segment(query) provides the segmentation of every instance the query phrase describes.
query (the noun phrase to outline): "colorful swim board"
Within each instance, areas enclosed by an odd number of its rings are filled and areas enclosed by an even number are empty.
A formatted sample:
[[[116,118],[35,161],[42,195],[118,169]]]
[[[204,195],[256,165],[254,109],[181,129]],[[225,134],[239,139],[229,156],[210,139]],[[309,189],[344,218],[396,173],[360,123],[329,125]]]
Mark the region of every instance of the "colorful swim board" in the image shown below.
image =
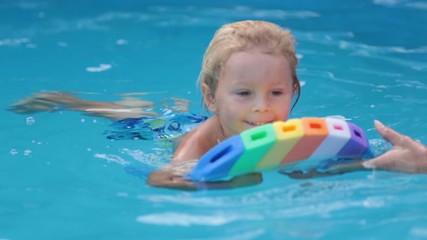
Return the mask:
[[[314,168],[331,159],[364,159],[372,157],[368,142],[364,132],[361,128],[354,124],[338,118],[328,117],[324,118],[309,117],[298,119],[291,119],[287,121],[279,121],[249,129],[227,139],[214,147],[201,157],[198,163],[188,175],[189,179],[197,181],[208,181],[217,180],[253,172],[260,172],[288,168],[295,170],[308,166]]]

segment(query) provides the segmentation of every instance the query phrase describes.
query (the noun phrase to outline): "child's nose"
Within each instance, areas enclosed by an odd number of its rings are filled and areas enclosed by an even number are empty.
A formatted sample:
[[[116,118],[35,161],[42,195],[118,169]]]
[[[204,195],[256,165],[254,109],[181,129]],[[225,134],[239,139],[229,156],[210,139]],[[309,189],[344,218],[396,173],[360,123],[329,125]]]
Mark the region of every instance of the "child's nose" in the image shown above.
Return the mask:
[[[269,110],[270,109],[268,99],[265,97],[261,97],[256,100],[256,101],[253,108],[253,111],[258,112],[264,112]]]

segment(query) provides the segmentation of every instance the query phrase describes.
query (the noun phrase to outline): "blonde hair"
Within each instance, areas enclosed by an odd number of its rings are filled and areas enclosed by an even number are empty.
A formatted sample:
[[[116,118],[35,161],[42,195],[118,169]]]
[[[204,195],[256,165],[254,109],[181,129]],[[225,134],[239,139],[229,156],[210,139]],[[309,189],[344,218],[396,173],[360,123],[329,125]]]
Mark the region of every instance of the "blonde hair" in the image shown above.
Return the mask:
[[[275,54],[279,54],[285,56],[291,66],[293,77],[293,86],[297,96],[294,107],[298,100],[300,95],[300,86],[298,77],[296,71],[296,67],[298,62],[295,51],[295,40],[291,32],[282,28],[275,24],[263,21],[255,21],[247,20],[224,25],[217,30],[206,51],[203,60],[202,69],[198,81],[200,88],[205,85],[209,88],[209,92],[214,96],[218,83],[221,74],[225,64],[232,53],[246,50],[260,46]]]

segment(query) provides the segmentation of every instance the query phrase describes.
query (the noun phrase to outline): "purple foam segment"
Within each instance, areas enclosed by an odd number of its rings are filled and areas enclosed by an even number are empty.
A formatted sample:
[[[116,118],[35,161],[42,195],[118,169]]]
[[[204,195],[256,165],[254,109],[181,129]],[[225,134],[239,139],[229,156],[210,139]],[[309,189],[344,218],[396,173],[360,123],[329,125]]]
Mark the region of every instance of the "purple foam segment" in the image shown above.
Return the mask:
[[[244,145],[240,135],[236,135],[229,138],[214,147],[204,154],[199,161],[192,171],[188,175],[187,177],[192,180],[199,181],[204,181],[215,180],[227,177],[230,170],[235,163],[239,158],[245,151]]]
[[[356,125],[352,123],[348,123],[350,129],[351,137],[350,139],[338,153],[337,156],[339,158],[361,158],[363,153],[368,149],[368,141],[363,130],[359,127]]]

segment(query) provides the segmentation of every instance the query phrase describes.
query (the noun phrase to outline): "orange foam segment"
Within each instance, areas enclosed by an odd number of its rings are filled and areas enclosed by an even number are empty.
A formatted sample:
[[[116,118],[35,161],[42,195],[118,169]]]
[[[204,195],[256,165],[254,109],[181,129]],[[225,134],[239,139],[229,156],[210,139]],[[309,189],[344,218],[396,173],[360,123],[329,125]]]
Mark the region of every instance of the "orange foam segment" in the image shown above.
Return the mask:
[[[301,121],[303,128],[304,133],[302,138],[298,142],[282,161],[281,164],[285,164],[306,159],[312,154],[328,135],[329,133],[327,125],[325,119],[319,118],[302,118]]]

